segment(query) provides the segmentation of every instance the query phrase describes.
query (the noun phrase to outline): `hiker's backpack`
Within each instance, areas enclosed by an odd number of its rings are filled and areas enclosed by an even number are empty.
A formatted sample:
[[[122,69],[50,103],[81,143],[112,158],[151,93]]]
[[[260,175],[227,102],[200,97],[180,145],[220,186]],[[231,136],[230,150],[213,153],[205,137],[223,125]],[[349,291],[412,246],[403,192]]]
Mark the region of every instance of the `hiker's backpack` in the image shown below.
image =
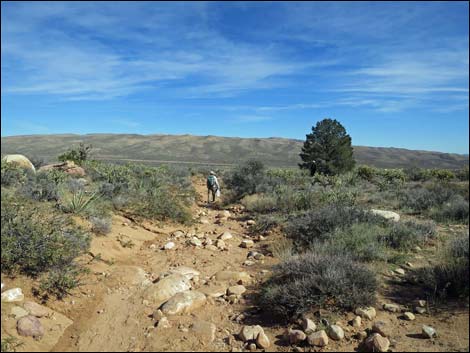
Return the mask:
[[[211,175],[209,175],[207,179],[207,188],[210,189],[214,189],[216,186],[216,181],[215,176]]]

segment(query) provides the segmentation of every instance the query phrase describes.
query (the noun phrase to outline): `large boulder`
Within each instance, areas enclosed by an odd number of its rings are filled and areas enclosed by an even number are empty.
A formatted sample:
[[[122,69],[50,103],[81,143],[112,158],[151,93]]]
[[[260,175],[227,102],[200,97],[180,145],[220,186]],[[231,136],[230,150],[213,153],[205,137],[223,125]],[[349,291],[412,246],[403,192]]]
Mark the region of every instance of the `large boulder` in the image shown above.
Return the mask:
[[[55,164],[51,164],[43,166],[37,170],[40,172],[52,170],[59,170],[71,175],[78,176],[82,177],[86,175],[85,171],[82,167],[78,166],[72,161],[66,161],[64,162]]]
[[[25,169],[30,170],[34,172],[36,171],[34,166],[28,158],[23,155],[19,154],[11,154],[9,155],[5,155],[2,160],[7,163],[13,163]]]
[[[187,277],[179,273],[174,273],[160,280],[155,284],[147,288],[144,293],[144,299],[152,301],[152,303],[158,307],[167,301],[176,294],[182,292],[189,290],[192,287]]]
[[[204,305],[206,301],[206,297],[203,293],[196,291],[184,291],[186,292],[177,293],[172,297],[162,306],[162,310],[163,314],[168,315],[175,315],[183,313],[188,314],[194,310]]]
[[[371,212],[376,215],[380,216],[386,219],[391,220],[395,222],[398,222],[400,219],[400,215],[397,213],[390,211],[374,209],[371,209]]]

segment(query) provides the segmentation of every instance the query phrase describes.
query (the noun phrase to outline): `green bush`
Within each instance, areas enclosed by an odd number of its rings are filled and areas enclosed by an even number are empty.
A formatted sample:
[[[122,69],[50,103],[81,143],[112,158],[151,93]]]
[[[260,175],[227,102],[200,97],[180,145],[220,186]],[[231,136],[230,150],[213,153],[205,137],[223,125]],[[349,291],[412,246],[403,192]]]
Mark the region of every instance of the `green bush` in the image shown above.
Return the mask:
[[[110,218],[105,218],[93,216],[89,218],[92,227],[91,230],[95,233],[104,235],[110,233],[112,227]]]
[[[431,176],[439,180],[444,181],[449,181],[453,179],[455,179],[455,175],[451,170],[443,169],[431,169],[430,172]]]
[[[459,236],[449,242],[444,252],[441,257],[441,263],[432,267],[427,267],[417,270],[410,279],[413,282],[422,286],[432,295],[438,298],[459,297],[464,297],[468,298],[469,294],[469,235],[467,234]]]
[[[433,222],[419,223],[410,221],[404,222],[390,223],[388,231],[384,238],[387,246],[395,249],[408,250],[417,245],[422,245],[424,244],[436,236],[436,227]]]
[[[358,167],[356,171],[358,176],[363,180],[372,181],[377,174],[378,174],[377,169],[366,165],[362,165]]]
[[[459,195],[456,195],[449,200],[449,201],[437,208],[431,211],[430,217],[436,221],[445,222],[464,222],[468,223],[469,219],[469,202]]]
[[[461,181],[469,181],[469,167],[467,166],[463,168],[456,171],[455,174],[456,178]]]
[[[375,292],[377,288],[377,282],[374,274],[365,266],[353,261],[348,256],[327,255],[310,252],[304,255],[292,258],[274,267],[273,275],[263,286],[259,300],[259,305],[266,310],[280,315],[285,319],[297,316],[313,308],[324,308],[336,311],[353,310],[357,307],[374,304],[375,300]]]
[[[288,218],[285,228],[287,236],[293,239],[297,245],[304,246],[314,245],[316,242],[328,239],[337,228],[345,228],[357,223],[385,224],[386,220],[367,211],[356,207],[349,207],[337,205],[328,205],[318,210],[305,212],[298,215],[293,215]]]
[[[61,171],[51,170],[29,175],[28,179],[24,182],[19,191],[24,197],[37,201],[59,201],[59,185],[66,180],[67,175]]]
[[[251,160],[244,163],[225,175],[224,178],[226,187],[233,191],[235,200],[239,200],[245,196],[254,194],[260,190],[260,185],[263,185],[266,178],[265,167],[261,161]]]
[[[27,175],[30,174],[29,172],[19,166],[15,163],[8,163],[3,160],[1,162],[1,186],[8,187],[17,185],[21,185],[23,183],[27,180]]]
[[[85,145],[84,143],[80,143],[78,147],[74,148],[72,148],[62,154],[58,157],[58,160],[62,162],[68,161],[72,161],[79,165],[80,165],[84,162],[90,158],[92,147],[91,145]]]
[[[36,276],[41,273],[47,271],[52,267],[63,267],[72,263],[74,259],[88,249],[90,240],[88,234],[82,231],[70,220],[60,215],[55,215],[50,207],[29,203],[25,200],[14,199],[11,195],[2,192],[1,209],[1,260],[2,272],[9,274],[21,273],[32,276]]]
[[[65,267],[57,268],[50,271],[47,274],[41,281],[39,288],[39,294],[44,297],[48,298],[48,295],[53,295],[60,300],[71,293],[71,289],[72,290],[77,287],[81,284],[80,275],[83,274],[84,270],[78,267],[74,266],[67,266]]]

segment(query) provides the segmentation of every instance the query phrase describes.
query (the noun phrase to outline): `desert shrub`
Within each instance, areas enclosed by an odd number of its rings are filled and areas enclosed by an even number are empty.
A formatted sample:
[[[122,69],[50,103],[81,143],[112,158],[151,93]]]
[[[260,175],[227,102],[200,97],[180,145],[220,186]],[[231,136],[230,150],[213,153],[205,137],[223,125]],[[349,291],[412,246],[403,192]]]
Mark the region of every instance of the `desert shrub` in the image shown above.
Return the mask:
[[[254,195],[248,195],[244,197],[241,201],[242,205],[245,206],[246,210],[253,212],[264,213],[271,212],[279,208],[275,197],[271,195],[261,194],[256,194]]]
[[[40,201],[59,201],[59,184],[66,179],[66,174],[52,170],[34,174],[30,174],[26,182],[22,186],[19,191],[22,195],[33,200]]]
[[[280,238],[280,239],[273,242],[269,245],[269,249],[275,258],[282,260],[280,261],[285,261],[291,258],[295,255],[295,249],[292,240],[284,237]]]
[[[383,224],[386,222],[384,219],[358,207],[349,207],[337,205],[328,205],[318,210],[305,212],[301,214],[290,216],[285,227],[286,234],[291,238],[300,246],[311,245],[320,240],[325,240],[329,238],[332,232],[339,228],[345,228],[353,224],[362,222],[376,224]]]
[[[409,280],[422,286],[432,295],[439,298],[456,297],[469,297],[469,238],[468,234],[459,236],[449,242],[441,257],[441,263],[435,266],[422,268],[416,271]]]
[[[46,162],[44,158],[37,156],[30,156],[32,157],[27,156],[27,157],[34,166],[36,169],[36,170],[45,165],[46,165]]]
[[[265,215],[260,215],[257,219],[255,225],[251,226],[250,231],[255,234],[263,233],[261,234],[263,234],[279,226],[284,223],[285,218],[286,217],[281,214],[269,214]]]
[[[445,222],[468,222],[469,218],[469,202],[460,195],[456,195],[449,200],[449,201],[437,208],[431,211],[430,217],[436,221]]]
[[[274,267],[272,276],[263,286],[260,297],[259,305],[269,311],[279,314],[285,318],[295,317],[315,307],[326,308],[337,311],[352,310],[358,306],[370,305],[375,302],[375,292],[377,288],[377,282],[374,274],[365,266],[353,261],[349,257],[319,254],[314,252],[310,252],[301,256],[294,257]]]
[[[68,266],[54,269],[48,272],[46,276],[42,279],[39,288],[39,295],[47,298],[49,295],[53,295],[60,300],[71,293],[71,289],[72,290],[77,287],[81,284],[80,276],[84,271],[83,269],[75,266],[70,265]]]
[[[1,341],[1,352],[16,352],[17,349],[23,345],[25,344],[17,338],[13,336],[7,336],[9,337],[2,338]]]
[[[455,170],[455,175],[458,180],[463,181],[469,181],[469,167],[467,166],[463,168],[456,171]]]
[[[18,185],[24,183],[27,179],[27,174],[31,174],[23,168],[14,163],[8,163],[3,160],[1,162],[1,185],[5,187],[13,186]]]
[[[433,222],[419,223],[410,221],[406,222],[393,222],[389,224],[388,232],[384,237],[387,246],[395,249],[408,250],[417,245],[422,245],[436,236],[436,227]]]
[[[356,172],[358,176],[359,177],[364,180],[370,181],[374,180],[373,179],[377,174],[377,169],[366,165],[362,165],[357,168]]]
[[[63,212],[68,213],[81,214],[88,210],[102,195],[96,190],[86,190],[85,185],[77,179],[71,179],[66,183],[60,186],[58,193],[59,195],[59,202],[58,206]]]
[[[264,164],[261,161],[251,160],[244,163],[228,173],[224,177],[226,186],[234,192],[234,197],[237,201],[245,196],[253,194],[259,191],[259,187],[264,184],[266,177]]]
[[[430,172],[431,176],[439,180],[444,181],[449,181],[455,178],[455,174],[450,170],[444,169],[431,169]]]
[[[14,199],[11,195],[2,194],[1,211],[1,270],[9,274],[22,273],[28,275],[35,276],[54,267],[63,267],[72,263],[74,259],[89,248],[89,236],[78,228],[72,221],[60,215],[55,215],[49,207],[40,207],[36,204],[30,204],[23,200]]]
[[[419,212],[429,209],[435,205],[436,205],[436,199],[434,194],[429,190],[425,188],[421,187],[406,189],[400,196],[400,207],[404,208]]]
[[[358,223],[342,229],[336,229],[332,234],[330,238],[327,242],[319,244],[314,244],[313,247],[317,252],[326,253],[339,256],[339,255],[348,256],[355,260],[363,262],[369,262],[378,260],[387,261],[386,245],[383,239],[387,231],[384,227],[367,223]]]
[[[404,172],[406,176],[406,180],[409,181],[425,181],[429,180],[432,176],[429,170],[427,169],[415,167],[412,167],[404,169]]]
[[[83,164],[82,163],[90,158],[92,147],[91,145],[85,145],[84,143],[80,143],[78,147],[72,148],[65,152],[59,156],[58,155],[58,160],[62,162],[68,161],[72,161],[79,165]]]
[[[105,218],[93,216],[89,218],[92,228],[91,228],[94,233],[101,234],[105,235],[111,232],[111,219],[109,218]]]

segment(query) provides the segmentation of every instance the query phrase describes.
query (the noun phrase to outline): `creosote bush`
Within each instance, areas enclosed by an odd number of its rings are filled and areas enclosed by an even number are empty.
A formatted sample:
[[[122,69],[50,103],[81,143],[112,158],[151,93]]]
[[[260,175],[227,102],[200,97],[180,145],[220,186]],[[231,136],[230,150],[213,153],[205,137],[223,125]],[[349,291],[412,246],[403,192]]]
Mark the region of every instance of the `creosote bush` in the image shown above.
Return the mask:
[[[338,311],[353,310],[359,306],[373,305],[375,301],[375,292],[377,288],[377,283],[374,273],[365,266],[352,260],[346,256],[330,255],[309,252],[301,256],[294,257],[274,267],[273,277],[264,284],[259,300],[259,305],[269,311],[277,314],[286,319],[297,316],[313,308],[323,308]]]

